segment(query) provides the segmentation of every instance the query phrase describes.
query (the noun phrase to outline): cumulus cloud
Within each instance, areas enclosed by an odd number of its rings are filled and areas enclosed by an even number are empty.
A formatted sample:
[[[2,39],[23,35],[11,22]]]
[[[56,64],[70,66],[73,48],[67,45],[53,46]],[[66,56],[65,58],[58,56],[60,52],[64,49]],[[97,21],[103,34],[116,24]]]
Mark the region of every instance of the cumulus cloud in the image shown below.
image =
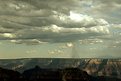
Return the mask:
[[[2,40],[3,38],[3,40],[15,38],[17,36],[11,33],[0,33],[0,39]]]
[[[10,42],[18,44],[22,44],[31,45],[35,45],[44,44],[48,42],[43,42],[37,39],[33,39],[23,40],[18,39],[20,40],[10,40]]]
[[[80,11],[84,11],[84,9],[87,10],[86,8],[90,8],[93,10],[97,10],[99,9],[94,9],[94,7],[98,6],[97,3],[101,3],[101,5],[100,6],[107,3],[108,4],[118,4],[117,0],[112,2],[113,3],[104,2],[102,2],[106,0],[99,1],[81,0],[50,0],[24,0],[4,0],[6,1],[0,0],[0,39],[9,40],[13,40],[10,42],[13,42],[17,44],[21,43],[30,44],[30,43],[35,44],[40,44],[43,42],[67,42],[71,42],[85,39],[89,39],[92,37],[100,37],[102,36],[111,34],[112,31],[109,30],[112,29],[110,23],[104,19],[100,17],[98,18],[90,14],[81,13]]]
[[[67,43],[66,46],[69,47],[73,47],[73,43]]]
[[[120,6],[121,1],[119,0],[0,0],[0,40],[5,41],[1,43],[3,43],[7,40],[11,42],[12,43],[18,44],[35,45],[39,45],[47,43],[64,43],[64,45],[59,47],[59,49],[52,50],[48,51],[48,54],[64,54],[64,49],[73,49],[71,50],[75,53],[71,53],[76,55],[72,56],[72,57],[76,57],[80,56],[75,52],[80,52],[84,54],[89,54],[100,53],[98,52],[105,54],[110,53],[106,50],[112,50],[117,51],[118,55],[120,51],[121,41],[121,17],[121,4]],[[32,54],[33,53],[40,53],[33,51],[29,51],[29,49],[26,53]],[[78,42],[79,46],[76,43]],[[113,51],[110,52],[114,53]],[[99,55],[94,54],[97,56]]]
[[[56,49],[51,51],[49,49],[48,53],[51,54],[61,54],[65,53],[61,50]]]
[[[84,27],[80,28],[73,28],[59,27],[56,25],[49,25],[51,26],[37,27],[26,29],[21,30],[15,33],[16,36],[15,39],[39,39],[44,42],[62,42],[73,41],[85,38],[89,38],[91,36],[97,36],[104,35],[109,33],[108,27],[106,26],[98,26],[87,28]]]
[[[108,0],[101,0],[96,2],[95,0],[96,3],[95,4],[101,3],[98,5],[97,4],[97,9],[100,10],[110,9],[111,11],[117,9],[121,8],[121,4],[120,6],[121,2],[120,0],[110,0],[112,1]],[[106,9],[103,9],[104,8]]]
[[[89,39],[79,40],[80,44],[96,44],[103,43],[103,40],[101,39],[94,38],[96,39]]]
[[[121,29],[121,24],[111,24],[112,28],[119,29]]]
[[[87,13],[85,14],[90,14],[97,18],[102,18],[107,20],[108,22],[113,23],[118,23],[118,25],[121,21],[120,19],[121,13],[120,15],[121,12],[120,7],[121,9],[121,4],[120,6],[121,1],[119,0],[97,0],[99,1],[95,0],[80,0],[80,6],[79,6],[73,11],[76,11],[80,13],[85,13],[83,14]]]

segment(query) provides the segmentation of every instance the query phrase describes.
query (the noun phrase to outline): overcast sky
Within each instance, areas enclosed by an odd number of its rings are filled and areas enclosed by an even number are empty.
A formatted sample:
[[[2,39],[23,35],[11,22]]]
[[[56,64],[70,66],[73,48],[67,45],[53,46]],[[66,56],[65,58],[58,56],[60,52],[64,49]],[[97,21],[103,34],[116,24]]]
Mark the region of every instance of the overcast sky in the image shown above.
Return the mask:
[[[0,58],[96,58],[94,57],[101,58],[120,58],[121,56],[121,0],[0,0]]]

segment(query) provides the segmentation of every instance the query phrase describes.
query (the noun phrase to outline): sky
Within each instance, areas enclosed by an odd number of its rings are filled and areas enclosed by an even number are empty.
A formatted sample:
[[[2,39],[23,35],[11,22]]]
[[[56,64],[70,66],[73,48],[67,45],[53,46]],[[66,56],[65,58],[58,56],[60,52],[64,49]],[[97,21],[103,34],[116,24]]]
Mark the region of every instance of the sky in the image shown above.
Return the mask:
[[[0,0],[0,59],[26,58],[121,58],[121,0]]]

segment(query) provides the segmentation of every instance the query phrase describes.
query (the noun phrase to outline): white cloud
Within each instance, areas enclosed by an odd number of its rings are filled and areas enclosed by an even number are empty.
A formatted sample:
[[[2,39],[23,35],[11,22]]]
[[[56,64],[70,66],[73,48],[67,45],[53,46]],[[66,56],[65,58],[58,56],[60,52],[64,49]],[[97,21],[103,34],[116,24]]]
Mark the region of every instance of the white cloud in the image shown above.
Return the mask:
[[[112,28],[119,29],[121,29],[121,24],[111,24]]]
[[[96,49],[92,47],[91,49],[99,52],[102,53],[102,50],[106,49],[105,53],[107,53],[107,49],[109,50],[110,49],[115,48],[115,50],[121,46],[120,42],[121,38],[121,23],[120,25],[121,19],[121,9],[120,11],[121,5],[120,6],[121,0],[0,0],[0,40],[4,40],[2,41],[8,40],[13,43],[17,44],[36,45],[40,45],[46,43],[56,43],[60,42],[62,43],[66,43],[65,46],[60,47],[61,50],[52,50],[48,52],[51,54],[63,54],[62,50],[66,48],[68,49],[69,48],[73,47],[73,43],[71,42],[80,41],[81,45],[85,47],[81,49],[82,53],[87,53],[87,51],[83,52],[83,51],[87,49],[86,45],[87,46],[92,46],[96,47],[97,45],[97,49]],[[36,53],[31,51],[29,51],[27,52],[30,53]],[[100,46],[101,48],[98,47]]]
[[[48,53],[51,54],[61,54],[65,53],[61,50],[56,49],[51,51],[49,49]]]
[[[0,37],[4,38],[2,39],[7,38],[15,38],[16,36],[16,35],[9,33],[2,33],[4,34],[0,34]]]
[[[108,26],[97,26],[86,28],[85,27],[79,28],[71,28],[59,27],[56,25],[49,25],[51,26],[37,27],[26,29],[21,30],[15,33],[17,39],[39,39],[40,41],[47,42],[55,42],[53,41],[59,42],[63,42],[61,41],[65,42],[68,41],[72,42],[71,41],[83,39],[82,36],[84,36],[84,38],[89,38],[91,36],[99,36],[97,35],[101,36],[99,35],[109,34]]]
[[[101,39],[93,38],[95,39],[89,39],[79,40],[80,44],[100,44],[105,42]]]
[[[49,42],[43,42],[39,40],[35,39],[30,39],[26,40],[10,40],[10,42],[18,44],[22,44],[31,45],[38,45],[47,43]]]
[[[21,1],[14,0],[10,1],[6,0],[7,1],[0,1],[3,3],[0,3],[0,28],[0,39],[15,40],[17,41],[11,41],[16,43],[35,44],[41,44],[41,42],[71,42],[86,39],[90,39],[90,37],[95,37],[96,39],[98,35],[100,38],[105,35],[111,35],[112,33],[112,31],[111,24],[107,21],[101,17],[95,17],[94,15],[90,14],[91,10],[94,12],[99,9],[96,9],[97,3],[102,3],[98,5],[100,6],[104,4],[112,4],[107,2],[105,3],[103,1],[99,1],[81,0],[82,1],[74,0],[60,0],[62,1],[54,0],[51,1],[47,0],[46,1],[40,0],[30,1],[19,0]],[[89,14],[84,11],[90,11]],[[118,4],[117,2],[113,1],[113,3]],[[3,11],[3,7],[5,7],[4,9]],[[69,3],[68,4],[68,5],[65,4]]]
[[[71,43],[67,43],[66,46],[69,47],[73,47],[73,44]]]

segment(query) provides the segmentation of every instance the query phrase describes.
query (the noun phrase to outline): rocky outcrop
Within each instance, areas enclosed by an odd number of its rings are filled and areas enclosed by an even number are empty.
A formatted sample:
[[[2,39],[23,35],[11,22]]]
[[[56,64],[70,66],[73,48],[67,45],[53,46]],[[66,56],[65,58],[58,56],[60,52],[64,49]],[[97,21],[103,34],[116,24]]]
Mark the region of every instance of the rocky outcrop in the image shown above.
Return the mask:
[[[83,71],[78,68],[66,68],[61,71],[62,75],[62,81],[91,81],[91,76],[88,75],[87,72]]]
[[[35,68],[27,70],[23,72],[23,77],[26,78],[27,81],[61,81],[61,76],[59,70],[55,69],[57,70],[49,69],[42,69],[38,66],[35,67]]]
[[[87,64],[87,65],[84,66],[86,67],[83,67],[84,70],[88,72],[88,74],[90,74],[96,76],[96,75],[101,76],[109,76],[121,78],[121,60],[119,59],[90,59]]]
[[[121,81],[121,79],[111,77],[99,76],[94,76],[96,77],[86,74],[88,73],[78,68],[72,68],[68,67],[70,68],[60,69],[43,69],[38,66],[36,66],[36,67],[25,71],[21,74],[18,72],[11,70],[0,68],[0,81]]]
[[[21,74],[19,72],[11,70],[0,68],[0,81],[20,81],[21,77],[20,78]]]
[[[32,68],[34,68],[36,64],[37,65],[41,67],[41,68],[45,68],[49,69],[52,68],[56,69],[60,68],[58,69],[63,69],[67,67],[76,67],[81,69],[85,71],[89,74],[95,76],[107,76],[107,77],[109,76],[114,77],[121,78],[121,59],[94,59],[96,58],[88,59],[89,58],[85,59],[86,58],[80,59],[59,59],[45,58],[47,59],[42,58],[40,59],[24,59],[8,60],[0,60],[0,66],[5,68],[14,70],[18,71],[22,73],[25,70]]]

